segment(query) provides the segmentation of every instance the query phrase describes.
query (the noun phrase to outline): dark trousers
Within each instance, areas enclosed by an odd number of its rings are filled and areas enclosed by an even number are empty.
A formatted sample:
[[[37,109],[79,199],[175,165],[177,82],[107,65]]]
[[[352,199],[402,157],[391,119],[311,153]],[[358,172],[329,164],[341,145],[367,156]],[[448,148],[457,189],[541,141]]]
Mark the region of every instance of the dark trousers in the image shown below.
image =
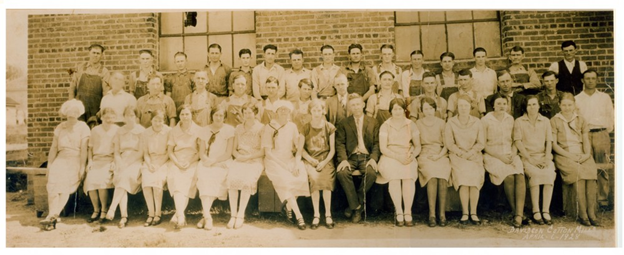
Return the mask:
[[[350,209],[355,210],[358,206],[363,204],[365,194],[373,185],[376,179],[376,171],[371,167],[366,165],[370,158],[370,155],[366,154],[352,154],[348,159],[351,169],[344,169],[337,173],[337,177],[346,195]],[[362,174],[363,181],[356,190],[354,183],[352,174],[354,170],[359,170]]]

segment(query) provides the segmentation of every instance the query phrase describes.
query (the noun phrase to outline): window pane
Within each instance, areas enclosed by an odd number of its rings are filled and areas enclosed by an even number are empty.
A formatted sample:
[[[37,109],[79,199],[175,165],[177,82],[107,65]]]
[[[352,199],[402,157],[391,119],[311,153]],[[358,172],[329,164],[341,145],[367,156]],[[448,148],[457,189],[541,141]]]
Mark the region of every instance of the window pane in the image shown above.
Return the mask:
[[[422,31],[422,38],[423,45],[422,49],[426,60],[439,60],[439,55],[446,51],[447,51],[446,34],[444,25],[429,25],[425,26],[422,26],[421,33]]]
[[[474,49],[473,33],[472,28],[472,23],[466,24],[448,24],[448,33],[449,51],[455,53],[456,59],[460,59],[473,58],[472,53]]]
[[[473,11],[473,15],[474,19],[488,19],[497,18],[497,11]]]
[[[174,62],[174,54],[179,51],[183,51],[183,45],[181,37],[164,37],[160,39],[159,62],[160,67],[159,70],[162,71],[167,71],[176,70]]]
[[[207,64],[207,49],[208,45],[206,36],[195,36],[191,37],[184,37],[185,48],[185,52],[188,57],[188,68],[195,70],[202,68]]]
[[[501,56],[501,51],[500,30],[498,22],[487,22],[483,23],[475,23],[475,39],[477,47],[482,47],[486,49],[489,57],[496,57]]]
[[[234,20],[234,26],[233,30],[238,31],[255,30],[255,22],[254,11],[235,11],[233,12]]]
[[[396,14],[396,23],[406,23],[419,22],[418,13],[419,12],[413,11],[397,11]]]
[[[472,20],[472,12],[470,11],[447,11],[447,21],[466,20]]]
[[[209,36],[208,39],[208,45],[215,43],[219,44],[222,48],[222,54],[221,59],[222,63],[224,63],[230,66],[232,66],[232,35],[218,35],[214,36]],[[204,48],[207,49],[207,46]],[[206,58],[206,62],[207,64],[207,60]]]
[[[238,53],[241,49],[246,48],[251,50],[252,52],[250,64],[253,67],[255,62],[256,63],[254,51],[255,51],[256,39],[255,41],[256,37],[255,34],[251,33],[247,34],[238,34],[234,35],[234,50],[233,48],[234,67],[238,67],[241,65],[240,60]]]
[[[420,35],[419,26],[400,26],[395,28],[396,55],[397,61],[409,61],[410,57],[409,55],[412,51],[416,50],[421,49],[420,40]]]
[[[435,22],[444,21],[445,19],[445,12],[443,11],[421,11],[420,14],[420,18],[421,22]]]
[[[209,26],[209,32],[218,32],[231,31],[232,27],[231,20],[231,11],[214,11],[212,12],[208,12]]]
[[[197,18],[196,16],[197,23],[195,27],[191,26],[184,27],[184,30],[185,34],[192,33],[205,33],[207,30],[207,13],[205,12],[197,12]]]
[[[181,34],[183,25],[182,13],[178,12],[179,13],[161,13],[161,34]]]

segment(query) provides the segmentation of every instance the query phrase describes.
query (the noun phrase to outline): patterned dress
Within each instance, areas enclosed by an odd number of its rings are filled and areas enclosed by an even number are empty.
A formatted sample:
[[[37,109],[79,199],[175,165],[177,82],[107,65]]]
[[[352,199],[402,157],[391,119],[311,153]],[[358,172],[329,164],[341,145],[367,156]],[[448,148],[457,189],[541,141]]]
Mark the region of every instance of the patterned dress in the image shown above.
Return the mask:
[[[311,123],[305,124],[301,130],[301,134],[305,136],[305,143],[304,148],[308,154],[320,162],[325,160],[330,151],[330,136],[335,133],[336,128],[330,122],[325,122],[322,128],[318,128],[312,127]],[[310,190],[311,192],[323,190],[328,190],[333,191],[335,186],[335,177],[336,173],[333,160],[329,160],[329,162],[319,171],[306,161],[304,161],[310,184]]]

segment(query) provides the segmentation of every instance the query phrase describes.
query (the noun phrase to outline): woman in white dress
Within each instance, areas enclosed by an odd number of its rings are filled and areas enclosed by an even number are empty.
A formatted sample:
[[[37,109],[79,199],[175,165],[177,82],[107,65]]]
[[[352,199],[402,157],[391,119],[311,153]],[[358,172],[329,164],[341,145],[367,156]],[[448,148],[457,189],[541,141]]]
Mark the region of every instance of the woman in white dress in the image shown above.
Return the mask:
[[[81,101],[74,99],[64,102],[60,109],[60,115],[68,119],[55,127],[53,140],[48,157],[48,179],[46,187],[48,195],[48,214],[46,218],[40,222],[43,230],[54,230],[60,213],[64,208],[71,194],[75,192],[84,176],[87,157],[87,145],[90,135],[89,127],[82,121],[78,121],[78,117],[85,113],[85,108]]]
[[[198,141],[200,150],[199,153],[201,159],[197,169],[197,186],[201,200],[203,209],[203,218],[198,222],[197,227],[207,230],[211,230],[213,226],[213,222],[210,212],[213,202],[217,199],[222,200],[227,200],[227,191],[226,180],[228,172],[227,164],[231,160],[235,130],[231,125],[224,124],[226,108],[220,106],[211,112],[211,124],[203,128],[202,134],[199,137]],[[235,222],[233,217],[228,224],[228,228],[232,228]]]
[[[451,172],[451,167],[446,146],[444,145],[445,121],[437,116],[438,110],[438,105],[435,99],[427,97],[423,97],[420,102],[420,107],[419,111],[423,113],[423,117],[416,121],[417,126],[420,133],[420,138],[422,149],[418,158],[419,168],[419,180],[421,187],[426,185],[429,208],[429,212],[428,227],[436,227],[436,198],[438,207],[439,221],[439,225],[443,227],[447,224],[445,215],[447,194]]]
[[[182,105],[180,112],[180,122],[170,132],[168,142],[168,148],[169,160],[167,164],[168,171],[167,176],[167,183],[169,191],[174,199],[176,210],[176,214],[172,217],[172,221],[176,223],[175,228],[178,229],[186,225],[185,216],[185,210],[188,204],[188,198],[194,198],[197,192],[196,183],[196,171],[199,158],[199,149],[197,141],[202,129],[192,121],[192,113],[190,105]]]
[[[515,120],[514,131],[514,143],[521,155],[525,173],[529,183],[533,215],[533,220],[542,226],[543,222],[551,226],[552,222],[549,212],[553,191],[554,184],[556,177],[555,166],[553,162],[552,147],[552,130],[549,119],[539,114],[540,106],[537,96],[531,95],[526,97],[524,106],[525,114]],[[542,197],[542,211],[539,206],[540,197],[540,186],[543,186]]]
[[[263,158],[264,152],[261,147],[261,135],[264,125],[257,120],[256,116],[258,109],[255,102],[248,102],[242,106],[243,123],[238,125],[235,130],[233,155],[235,159],[229,163],[229,170],[226,182],[228,189],[231,216],[235,218],[234,229],[242,228],[244,222],[245,212],[251,195],[257,193],[257,182],[264,168]],[[239,190],[240,192],[240,205],[239,202]]]
[[[128,197],[128,193],[133,195],[141,190],[141,167],[143,163],[143,149],[140,142],[140,138],[145,129],[142,125],[136,123],[138,111],[133,105],[125,108],[123,113],[125,122],[125,125],[119,128],[113,140],[115,150],[114,154],[116,167],[114,173],[113,183],[115,187],[112,202],[106,217],[109,220],[113,220],[118,204],[120,208],[121,219],[118,225],[119,228],[124,228],[127,222],[128,212],[127,213]]]
[[[114,187],[112,182],[113,174],[115,169],[114,154],[114,146],[113,141],[119,127],[115,123],[116,116],[115,111],[111,108],[103,108],[100,112],[102,124],[95,127],[91,130],[91,136],[89,141],[88,162],[86,172],[86,176],[83,187],[85,192],[89,195],[94,209],[94,212],[88,220],[88,222],[92,222],[98,219],[98,214],[101,223],[105,222],[108,209],[108,190]]]
[[[480,120],[470,114],[471,106],[471,98],[467,96],[462,95],[458,97],[457,106],[458,115],[449,118],[445,128],[445,145],[449,151],[449,156],[452,169],[451,176],[453,185],[459,192],[462,210],[461,224],[467,224],[469,217],[473,224],[479,225],[481,222],[477,215],[477,208],[479,197],[479,190],[483,186],[485,170],[483,164],[483,156],[482,151],[485,145],[485,134]]]
[[[415,193],[415,183],[418,177],[418,164],[416,158],[419,154],[421,150],[420,137],[416,124],[406,117],[406,109],[407,105],[405,100],[401,98],[396,98],[390,101],[389,108],[391,116],[380,128],[379,135],[379,146],[382,154],[379,161],[378,167],[380,176],[377,177],[376,182],[382,184],[389,183],[389,192],[395,208],[396,214],[396,220],[395,224],[398,226],[413,226],[413,222],[411,210]]]
[[[486,140],[484,151],[484,166],[490,177],[492,184],[497,185],[503,184],[504,190],[508,201],[514,214],[512,225],[516,228],[521,227],[522,223],[525,198],[526,188],[523,165],[512,139],[513,133],[514,118],[507,113],[508,103],[507,98],[497,93],[492,97],[494,111],[489,113],[481,119],[484,128]]]
[[[148,218],[144,224],[145,227],[155,225],[159,225],[161,221],[161,210],[163,195],[163,189],[166,182],[167,174],[168,169],[166,163],[169,159],[167,142],[171,128],[165,124],[166,113],[162,110],[155,110],[151,121],[152,125],[143,132],[141,139],[144,155],[143,154],[144,162],[141,169],[142,179],[142,188],[148,210]]]
[[[297,204],[297,196],[310,196],[307,174],[302,160],[302,154],[304,138],[300,136],[296,125],[289,121],[291,113],[294,107],[291,102],[284,100],[277,100],[274,105],[277,112],[276,117],[269,124],[265,126],[262,135],[262,147],[265,152],[265,167],[267,176],[271,181],[279,198],[282,202],[287,201],[286,206],[287,216],[290,221],[293,211],[296,217],[298,228],[302,230],[306,228],[305,222]]]

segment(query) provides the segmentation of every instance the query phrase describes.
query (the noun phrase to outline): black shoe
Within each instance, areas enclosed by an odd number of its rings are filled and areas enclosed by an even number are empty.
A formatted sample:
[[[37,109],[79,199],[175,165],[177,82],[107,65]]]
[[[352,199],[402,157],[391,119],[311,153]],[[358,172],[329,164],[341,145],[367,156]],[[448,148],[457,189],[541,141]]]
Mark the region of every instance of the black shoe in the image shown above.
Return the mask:
[[[476,214],[472,214],[471,216],[470,214],[470,221],[475,225],[481,225],[481,221],[480,220],[477,216]]]
[[[534,223],[541,225],[543,225],[544,224],[543,219],[541,216],[540,212],[533,212],[533,219],[532,219]],[[537,216],[539,216],[539,220],[538,218]]]
[[[306,229],[306,225],[304,219],[302,218],[298,219],[297,220],[297,226],[300,230],[304,230]]]
[[[434,216],[430,217],[429,216],[428,222],[428,226],[431,227],[435,227],[436,225],[436,217],[432,217]]]
[[[469,220],[468,215],[469,214],[464,214],[463,214],[461,219],[460,217],[460,224],[465,225],[467,224]],[[463,219],[464,216],[466,216],[466,219]]]
[[[344,214],[346,218],[351,218],[353,213],[353,210],[348,207],[345,210]]]
[[[514,217],[512,221],[512,226],[515,228],[520,228],[522,225],[522,217],[518,215],[514,216]]]
[[[98,217],[100,213],[98,212],[94,212],[88,220],[87,218],[87,222],[90,223],[94,222],[98,220]]]
[[[159,216],[155,216],[153,222],[152,221],[152,226],[155,226],[160,224],[161,222],[161,217]]]
[[[329,229],[333,229],[335,225],[331,216],[326,216],[326,218],[325,223],[327,228]]]
[[[579,221],[582,225],[587,226],[591,226],[591,222],[587,219],[579,219]]]
[[[440,217],[439,224],[441,227],[445,227],[447,225],[447,221],[445,217]]]
[[[144,227],[148,227],[152,225],[153,223],[153,217],[150,216],[150,218],[149,216],[144,224]]]
[[[318,217],[314,217],[314,219],[313,220],[310,228],[314,230],[318,228],[320,222],[320,218]]]
[[[594,219],[590,218],[589,217],[589,221],[592,226],[599,227],[601,226],[600,222]]]
[[[553,223],[550,215],[549,212],[543,212],[542,214],[542,218],[545,223],[545,224],[550,225],[554,224]],[[549,217],[546,217],[547,216]]]
[[[354,223],[359,223],[361,221],[362,217],[362,215],[361,215],[363,210],[363,206],[361,205],[360,204],[360,208],[355,210],[353,210],[352,221]]]

